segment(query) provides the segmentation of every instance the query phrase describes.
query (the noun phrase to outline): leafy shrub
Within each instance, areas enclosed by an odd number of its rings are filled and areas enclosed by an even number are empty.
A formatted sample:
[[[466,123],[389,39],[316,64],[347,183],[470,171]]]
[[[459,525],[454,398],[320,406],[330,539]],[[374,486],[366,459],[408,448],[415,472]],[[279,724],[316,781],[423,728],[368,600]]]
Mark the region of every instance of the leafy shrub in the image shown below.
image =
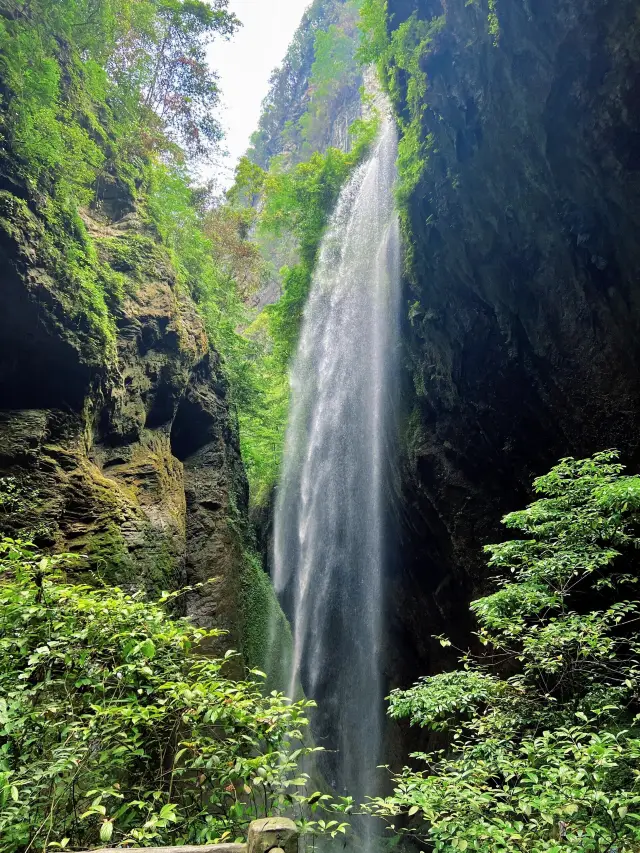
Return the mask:
[[[371,801],[370,811],[395,822],[402,813],[414,819],[408,830],[421,835],[437,850],[525,851],[529,853],[638,851],[640,843],[640,630],[640,601],[628,596],[638,580],[637,557],[640,502],[640,477],[624,476],[615,452],[603,452],[585,460],[566,459],[533,484],[542,497],[524,510],[506,515],[504,523],[519,532],[520,538],[486,548],[492,566],[501,572],[497,591],[471,605],[479,624],[478,639],[487,649],[485,656],[462,655],[460,671],[425,678],[408,691],[395,691],[391,697],[389,715],[450,735],[450,748],[412,756],[427,766],[421,771],[406,767],[396,778],[393,795]]]
[[[235,681],[225,674],[228,661],[206,656],[207,640],[217,634],[169,617],[162,606],[178,594],[164,595],[162,603],[152,604],[118,590],[76,585],[64,581],[63,570],[79,558],[66,555],[45,557],[28,542],[0,539],[0,835],[5,853],[111,843],[160,844],[201,843],[243,837],[248,821],[305,798],[300,792],[307,778],[296,773],[297,761],[312,749],[300,746],[308,702],[292,703],[276,691],[264,696],[258,679]]]

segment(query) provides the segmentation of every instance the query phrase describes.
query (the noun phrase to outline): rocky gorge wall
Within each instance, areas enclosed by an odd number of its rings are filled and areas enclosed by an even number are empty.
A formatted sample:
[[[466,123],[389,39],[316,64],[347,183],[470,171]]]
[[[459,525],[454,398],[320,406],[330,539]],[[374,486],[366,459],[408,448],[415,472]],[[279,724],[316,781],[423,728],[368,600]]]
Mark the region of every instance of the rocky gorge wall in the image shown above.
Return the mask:
[[[408,202],[406,226],[414,250],[405,281],[406,405],[403,430],[404,460],[398,479],[398,514],[402,542],[389,597],[393,630],[389,642],[392,681],[404,683],[446,664],[449,659],[430,635],[446,631],[465,647],[471,630],[465,604],[485,587],[488,574],[480,549],[483,543],[505,537],[498,521],[505,512],[520,508],[531,497],[530,482],[562,456],[586,454],[616,446],[634,471],[640,462],[640,10],[635,0],[502,0],[491,4],[460,0],[388,0],[389,30],[393,34],[413,14],[426,22],[443,15],[446,20],[420,58],[419,67],[428,76],[419,136],[426,155]],[[408,86],[412,73],[401,69],[395,106],[400,119],[409,122]]]
[[[104,205],[102,211],[82,211],[83,223],[104,267],[118,274],[125,290],[114,307],[115,333],[105,347],[89,324],[78,318],[62,269],[52,264],[55,237],[49,239],[39,203],[6,171],[0,196],[0,265],[3,281],[0,290],[0,476],[15,478],[27,508],[3,515],[2,526],[13,533],[35,529],[39,544],[88,556],[81,573],[131,590],[140,588],[153,595],[206,581],[212,581],[189,594],[183,606],[199,625],[227,630],[220,647],[242,648],[242,594],[248,489],[240,454],[236,419],[230,406],[228,385],[218,354],[210,348],[201,319],[192,300],[179,285],[168,252],[130,205]]]

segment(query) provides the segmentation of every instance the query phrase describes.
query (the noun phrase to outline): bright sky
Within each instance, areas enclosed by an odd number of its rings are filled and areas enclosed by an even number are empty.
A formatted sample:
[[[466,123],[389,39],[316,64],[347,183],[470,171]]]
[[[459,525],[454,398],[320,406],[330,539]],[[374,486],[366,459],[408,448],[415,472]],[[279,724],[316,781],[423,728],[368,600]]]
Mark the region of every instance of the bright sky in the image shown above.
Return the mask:
[[[310,0],[229,0],[229,11],[235,13],[243,25],[229,42],[217,41],[212,47],[210,53],[211,65],[219,74],[223,100],[222,122],[226,132],[224,145],[229,151],[229,156],[223,160],[221,183],[225,188],[231,184],[235,165],[249,146],[249,138],[257,126],[262,101],[268,90],[268,82],[271,71],[281,63],[294,33]]]

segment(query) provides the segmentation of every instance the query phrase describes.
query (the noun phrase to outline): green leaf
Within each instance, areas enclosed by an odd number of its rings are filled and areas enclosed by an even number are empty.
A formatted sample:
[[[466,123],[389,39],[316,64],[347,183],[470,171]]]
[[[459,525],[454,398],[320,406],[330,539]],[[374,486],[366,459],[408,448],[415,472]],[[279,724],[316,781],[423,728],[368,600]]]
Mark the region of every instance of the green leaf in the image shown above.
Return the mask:
[[[107,842],[111,839],[113,832],[113,824],[111,820],[105,820],[102,824],[100,830],[100,840],[103,842]]]
[[[140,650],[144,657],[150,660],[154,658],[156,653],[156,649],[155,645],[151,639],[147,639],[140,645]]]

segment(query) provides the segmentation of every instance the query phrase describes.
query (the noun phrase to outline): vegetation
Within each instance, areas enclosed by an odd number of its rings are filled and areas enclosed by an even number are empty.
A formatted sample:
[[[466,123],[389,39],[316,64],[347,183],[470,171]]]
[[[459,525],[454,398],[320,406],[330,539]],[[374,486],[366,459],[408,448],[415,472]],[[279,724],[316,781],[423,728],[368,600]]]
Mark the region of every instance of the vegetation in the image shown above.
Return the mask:
[[[243,835],[247,821],[270,810],[296,773],[291,744],[305,724],[305,703],[293,705],[276,693],[265,698],[254,681],[233,682],[224,675],[225,662],[197,654],[215,632],[200,630],[183,621],[173,621],[161,607],[120,591],[66,584],[62,570],[72,560],[70,556],[44,557],[30,543],[4,539],[0,543],[2,621],[0,625],[0,827],[5,851],[100,843],[201,842]]]
[[[254,345],[250,374],[239,412],[243,455],[252,486],[252,498],[258,503],[266,499],[277,478],[285,433],[288,404],[288,368],[295,351],[304,309],[322,236],[343,184],[368,151],[377,131],[377,119],[367,121],[358,120],[352,127],[353,146],[348,153],[330,147],[323,155],[317,152],[307,161],[288,168],[276,157],[267,173],[244,158],[239,167],[236,183],[230,194],[230,203],[252,197],[258,189],[261,197],[261,212],[254,222],[259,235],[289,239],[296,248],[298,262],[280,269],[282,295],[276,303],[268,306],[244,334]]]
[[[640,601],[632,596],[637,581],[636,550],[639,546],[640,477],[624,475],[615,452],[604,452],[584,460],[566,459],[533,484],[542,497],[524,510],[506,515],[504,524],[520,533],[517,539],[485,548],[499,576],[497,591],[473,603],[472,609],[479,623],[478,640],[487,650],[483,655],[463,654],[459,670],[425,678],[408,691],[395,691],[390,698],[389,715],[449,736],[449,748],[413,756],[425,769],[406,768],[396,777],[393,795],[371,801],[370,810],[395,824],[401,814],[411,818],[406,831],[420,835],[437,850],[529,851],[533,853],[564,851],[632,853],[640,843],[640,631]]]
[[[303,310],[308,293],[320,243],[330,214],[334,207],[341,189],[347,178],[369,149],[378,129],[377,120],[368,121],[358,120],[351,126],[355,143],[348,154],[332,147],[324,154],[316,153],[307,161],[289,170],[281,170],[277,161],[272,166],[264,181],[263,211],[260,222],[260,229],[280,236],[286,231],[294,235],[300,258],[298,265],[282,269],[283,295],[279,302],[268,309],[269,323],[279,357],[284,364],[288,363],[295,349]]]
[[[362,0],[360,11],[360,26],[363,37],[356,57],[363,64],[375,63],[380,81],[391,99],[401,130],[398,153],[398,191],[399,211],[408,238],[406,242],[408,250],[407,260],[411,262],[411,244],[408,219],[408,202],[428,168],[430,157],[435,145],[434,135],[428,131],[426,119],[429,108],[427,73],[425,69],[426,61],[438,47],[439,37],[447,25],[446,3],[443,14],[424,19],[418,9],[397,25],[388,11],[388,0]],[[500,31],[497,0],[486,0],[486,32],[496,47],[499,43]],[[468,0],[467,5],[480,5],[478,0]]]
[[[254,552],[248,552],[241,590],[243,601],[242,609],[245,621],[242,627],[243,645],[243,654],[245,661],[267,673],[265,684],[268,690],[286,685],[289,681],[293,659],[293,639],[290,625],[280,607],[269,577],[264,570],[260,556]]]
[[[330,214],[345,181],[364,156],[376,132],[377,122],[357,120],[350,125],[344,151],[330,146],[333,124],[355,97],[362,77],[356,59],[360,0],[315,0],[306,12],[280,69],[275,70],[251,149],[238,166],[236,180],[221,211],[226,222],[236,221],[238,236],[230,267],[245,301],[254,296],[260,286],[271,280],[281,292],[281,299],[241,325],[247,345],[243,352],[243,387],[236,385],[243,457],[250,477],[252,501],[259,504],[267,500],[278,474],[285,435],[289,393],[288,371],[295,349],[318,250]],[[247,278],[246,261],[250,255],[250,272]]]
[[[401,135],[398,152],[398,196],[401,214],[406,215],[406,206],[409,198],[423,174],[434,139],[426,133],[423,120],[428,107],[426,98],[428,84],[427,75],[423,68],[424,61],[433,48],[437,37],[447,23],[444,15],[427,20],[421,19],[416,12],[389,33],[387,19],[387,0],[364,0],[361,13],[362,17],[363,41],[359,54],[360,61],[367,63],[376,63],[380,78],[393,103],[401,125]]]
[[[171,249],[182,280],[203,303],[212,335],[224,295],[221,279],[211,264],[211,251],[202,233],[184,161],[213,152],[221,134],[214,112],[219,97],[216,82],[206,63],[206,48],[213,38],[232,34],[239,22],[226,11],[227,0],[142,0],[36,0],[28,4],[5,0],[0,15],[0,68],[4,88],[0,120],[5,168],[27,187],[28,203],[5,192],[0,227],[34,244],[42,264],[53,272],[59,297],[75,328],[84,330],[89,341],[88,356],[98,361],[115,357],[115,312],[124,295],[121,280],[103,260],[79,213],[89,205],[99,214],[105,199],[116,194],[125,205],[148,211],[149,222],[164,237],[175,235]],[[231,341],[227,328],[217,336],[221,346]]]
[[[250,820],[295,806],[307,825],[312,810],[349,811],[349,801],[333,803],[304,793],[307,777],[298,773],[296,764],[313,749],[301,744],[309,701],[293,703],[275,691],[265,696],[257,670],[246,680],[233,680],[226,674],[232,651],[222,661],[206,655],[207,642],[217,632],[194,628],[188,621],[170,618],[163,607],[182,593],[165,594],[156,605],[117,589],[73,585],[65,580],[64,571],[79,561],[73,555],[44,556],[30,542],[1,538],[0,543],[0,755],[0,830],[3,851],[46,850],[104,844],[177,844],[242,839]],[[327,819],[322,826],[330,833],[345,832],[346,823]],[[319,831],[315,821],[309,831]]]
[[[221,131],[215,117],[219,90],[204,58],[211,39],[230,35],[238,24],[222,0],[38,0],[25,4],[8,0],[0,3],[2,169],[16,178],[16,193],[0,193],[0,228],[14,240],[34,247],[39,262],[50,272],[69,328],[82,330],[90,344],[83,356],[113,367],[119,305],[150,274],[166,276],[197,302],[211,343],[222,355],[243,429],[243,447],[250,472],[269,485],[275,482],[287,408],[286,354],[295,332],[275,345],[268,324],[242,335],[249,322],[247,304],[263,284],[267,267],[251,235],[257,220],[251,203],[262,190],[278,231],[287,221],[304,242],[306,288],[318,241],[340,184],[363,151],[349,156],[332,151],[290,176],[267,173],[247,161],[239,168],[238,192],[225,204],[192,183],[193,163],[215,151]],[[251,818],[295,807],[308,833],[346,831],[340,819],[312,820],[313,814],[334,808],[317,792],[308,798],[296,763],[310,750],[301,741],[307,703],[292,704],[278,693],[267,693],[258,673],[238,682],[229,677],[229,663],[202,655],[214,633],[171,618],[164,609],[178,594],[166,595],[155,605],[121,591],[72,584],[63,572],[74,564],[71,556],[46,557],[32,543],[0,539],[0,832],[3,850],[18,851],[110,844],[200,843],[241,838]],[[245,653],[257,660],[266,627],[254,617],[278,606],[256,556],[246,552],[250,570],[244,575]],[[124,239],[90,234],[86,221],[115,218],[133,211],[142,226]],[[300,206],[308,200],[312,218],[307,228]],[[288,626],[279,611],[279,628],[286,646]],[[346,799],[336,810],[349,811]]]
[[[0,232],[27,247],[57,286],[56,296],[86,346],[82,357],[113,365],[118,308],[149,270],[165,271],[199,306],[211,344],[222,354],[239,415],[242,449],[256,503],[267,499],[277,477],[286,426],[288,377],[322,236],[340,190],[366,153],[378,129],[376,120],[352,124],[347,152],[329,146],[330,128],[360,82],[359,63],[376,62],[401,121],[399,198],[402,215],[426,168],[434,140],[426,131],[428,81],[424,66],[446,23],[444,15],[423,21],[416,12],[391,31],[386,0],[314,0],[272,85],[254,141],[224,202],[192,183],[193,163],[214,153],[220,138],[217,82],[205,59],[212,38],[231,36],[239,23],[221,0],[0,0],[0,169],[16,180],[0,193]],[[473,603],[480,653],[462,653],[458,670],[433,676],[391,696],[389,714],[446,737],[446,747],[413,755],[417,764],[396,775],[393,795],[371,800],[366,809],[439,850],[630,853],[640,848],[640,603],[634,595],[634,556],[640,544],[640,477],[625,476],[614,451],[582,460],[566,459],[534,484],[541,499],[504,519],[519,538],[486,548],[498,576],[496,591]],[[268,692],[257,669],[238,680],[230,676],[235,652],[220,661],[205,654],[215,634],[168,614],[182,593],[167,593],[155,604],[121,590],[74,584],[66,574],[81,558],[66,554],[46,556],[31,541],[0,537],[0,837],[7,853],[105,844],[180,844],[242,839],[251,818],[295,808],[307,832],[344,833],[346,822],[310,819],[316,810],[350,811],[348,797],[332,806],[326,795],[305,793],[308,780],[296,767],[311,750],[302,738],[310,702],[292,702],[277,692]],[[242,585],[245,656],[265,664],[265,633],[272,627],[290,655],[289,629],[256,555],[247,550]],[[106,215],[114,203],[140,217],[140,235],[93,237],[85,222]],[[254,316],[250,303],[277,274],[281,299]],[[0,507],[21,508],[15,482],[0,493]],[[286,243],[289,262],[276,272],[269,248]],[[500,38],[496,0],[488,0],[490,36]],[[364,33],[358,50],[356,24],[360,13]]]
[[[290,165],[304,160],[315,152],[323,153],[330,144],[330,134],[333,122],[344,102],[360,86],[361,78],[355,57],[358,40],[357,24],[361,0],[313,0],[303,17],[280,68],[276,69],[271,77],[269,92],[264,102],[258,128],[252,138],[252,146],[248,154],[251,161],[267,170],[273,158],[286,153]]]
[[[237,332],[247,314],[234,276],[230,274],[221,246],[224,237],[216,238],[212,232],[212,211],[201,201],[199,191],[191,186],[189,176],[183,165],[176,164],[169,166],[159,163],[147,167],[148,191],[145,201],[149,222],[158,233],[177,273],[177,284],[192,295],[202,315],[209,340],[216,350],[223,356],[232,391],[238,395],[246,393],[246,359],[250,344]]]

